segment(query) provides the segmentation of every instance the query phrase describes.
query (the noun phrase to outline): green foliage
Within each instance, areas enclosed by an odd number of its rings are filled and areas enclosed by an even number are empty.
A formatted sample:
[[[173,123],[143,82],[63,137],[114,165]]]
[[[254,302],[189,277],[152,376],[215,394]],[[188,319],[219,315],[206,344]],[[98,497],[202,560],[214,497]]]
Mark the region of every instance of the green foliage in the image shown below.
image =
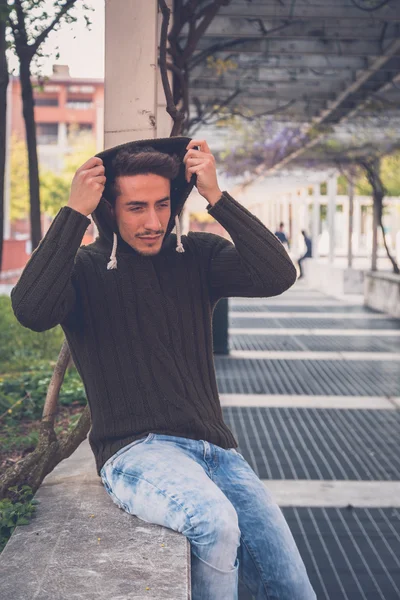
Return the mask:
[[[61,207],[68,203],[71,183],[76,170],[92,156],[96,153],[95,139],[86,133],[72,133],[69,139],[71,150],[64,160],[64,168],[60,174],[44,169],[40,169],[40,185],[41,211],[54,218]],[[14,136],[11,145],[11,221],[29,216],[29,186],[26,142]]]
[[[1,426],[27,420],[33,420],[41,418],[44,402],[53,371],[64,337],[62,329],[58,326],[48,331],[38,333],[30,330],[19,324],[13,313],[10,299],[6,296],[0,296],[0,416]],[[67,370],[59,397],[59,405],[70,405],[73,401],[85,406],[86,400],[84,387],[80,377],[74,367]]]
[[[59,174],[49,171],[43,171],[40,178],[41,188],[41,197],[42,211],[53,217],[57,214],[61,207],[66,205],[68,202],[71,184],[74,175],[78,168],[96,153],[95,141],[92,135],[72,131],[69,140],[71,148],[71,152],[64,157],[64,170]]]
[[[17,526],[29,524],[36,510],[38,502],[35,498],[30,486],[22,485],[19,490],[17,485],[8,489],[12,492],[13,499],[4,499],[0,500],[0,553],[3,550],[8,540]]]
[[[383,184],[386,190],[386,195],[391,196],[400,196],[400,150],[385,156],[381,160],[381,164],[380,173]],[[372,188],[364,173],[363,173],[358,180],[356,184],[356,193],[363,195],[372,196]]]
[[[64,338],[63,332],[60,326],[44,332],[35,332],[22,326],[17,320],[13,312],[9,296],[0,296],[0,373],[29,370],[32,364],[42,361],[56,360]]]
[[[11,425],[12,423],[30,420],[36,420],[41,418],[45,399],[53,371],[52,365],[46,364],[39,364],[30,371],[0,377],[0,422]],[[83,406],[87,403],[84,387],[78,372],[74,368],[67,371],[59,394],[59,405],[79,404]]]
[[[15,451],[22,452],[27,449],[31,450],[36,447],[39,439],[39,431],[30,431],[26,433],[21,432],[18,425],[12,424],[14,425],[6,425],[2,426],[1,443],[2,452],[7,453],[5,454]]]
[[[29,214],[29,190],[28,167],[28,159],[26,145],[25,141],[20,139],[13,133],[11,140],[11,167],[10,171],[11,203],[10,216],[12,221],[23,218]]]

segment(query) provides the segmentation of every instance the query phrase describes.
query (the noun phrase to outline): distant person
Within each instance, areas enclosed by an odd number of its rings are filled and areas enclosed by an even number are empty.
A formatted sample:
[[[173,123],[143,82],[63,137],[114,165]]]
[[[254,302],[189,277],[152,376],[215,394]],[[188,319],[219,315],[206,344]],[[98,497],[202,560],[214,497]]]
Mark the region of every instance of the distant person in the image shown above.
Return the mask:
[[[286,245],[288,250],[290,250],[290,245],[289,240],[284,231],[284,224],[282,221],[279,226],[279,230],[275,232],[275,236],[281,241],[283,245]]]
[[[307,235],[305,230],[302,230],[301,232],[304,238],[304,240],[307,249],[305,254],[301,257],[299,258],[298,263],[299,268],[300,272],[299,279],[303,277],[304,275],[302,268],[302,261],[303,261],[307,258],[311,258],[312,256],[312,241]]]

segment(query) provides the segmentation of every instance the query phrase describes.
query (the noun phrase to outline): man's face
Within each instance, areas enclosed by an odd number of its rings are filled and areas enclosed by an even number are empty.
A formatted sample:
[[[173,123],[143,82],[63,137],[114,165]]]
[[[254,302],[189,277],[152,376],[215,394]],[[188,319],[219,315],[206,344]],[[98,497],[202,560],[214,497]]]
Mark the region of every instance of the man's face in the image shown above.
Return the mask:
[[[152,174],[128,176],[118,176],[117,181],[119,192],[113,212],[115,216],[121,237],[140,254],[150,256],[159,254],[171,214],[170,193],[170,180],[164,177]]]

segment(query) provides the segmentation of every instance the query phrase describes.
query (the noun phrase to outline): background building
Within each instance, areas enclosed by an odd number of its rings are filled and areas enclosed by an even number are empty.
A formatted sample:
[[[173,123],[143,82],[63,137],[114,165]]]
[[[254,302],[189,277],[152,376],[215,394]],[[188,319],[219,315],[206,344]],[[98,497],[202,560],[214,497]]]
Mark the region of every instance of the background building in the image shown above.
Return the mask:
[[[85,132],[92,138],[97,151],[103,150],[104,112],[104,79],[71,78],[68,65],[54,65],[52,77],[41,80],[33,80],[39,168],[59,173],[63,170],[65,157],[74,150],[72,141],[77,134]],[[10,209],[12,192],[9,176],[5,196],[6,203],[5,210],[4,241],[2,267],[0,275],[0,289],[6,290],[16,282],[31,253],[30,230],[29,216],[11,222]],[[8,116],[9,128],[8,132],[9,158],[12,151],[11,140],[17,138],[25,141],[25,128],[22,109],[21,84],[18,77],[11,77],[8,92]],[[94,240],[96,229],[93,222],[88,228],[81,243],[88,244]],[[52,218],[42,212],[41,218],[43,236],[49,228]]]
[[[54,65],[52,77],[42,82],[37,80],[33,82],[35,86],[34,96],[35,102],[35,114],[39,160],[41,166],[57,171],[62,171],[64,158],[70,149],[70,141],[72,133],[85,131],[92,134],[98,150],[103,149],[104,107],[104,81],[100,79],[78,79],[70,77],[68,65]],[[19,78],[13,77],[10,82],[12,98],[11,115],[11,133],[21,138],[25,138],[25,132],[22,109],[21,87]]]

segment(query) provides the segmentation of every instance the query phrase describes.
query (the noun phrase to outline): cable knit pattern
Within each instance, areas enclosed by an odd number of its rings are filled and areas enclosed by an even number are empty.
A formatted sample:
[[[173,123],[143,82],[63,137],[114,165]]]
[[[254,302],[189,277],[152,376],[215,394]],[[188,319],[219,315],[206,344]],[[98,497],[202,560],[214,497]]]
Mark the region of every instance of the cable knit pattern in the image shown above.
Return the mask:
[[[110,242],[100,236],[93,244],[80,247],[83,235],[90,222],[89,218],[66,206],[61,208],[44,238],[33,253],[11,295],[13,310],[21,324],[35,331],[44,331],[60,323],[67,338],[75,364],[84,384],[91,414],[89,441],[95,457],[98,475],[104,462],[123,446],[151,432],[207,440],[224,448],[237,447],[237,442],[223,420],[215,376],[212,343],[212,312],[219,298],[232,296],[261,297],[279,295],[296,281],[296,270],[281,242],[254,216],[224,191],[221,199],[207,211],[230,233],[234,244],[214,234],[192,232],[181,238],[185,253],[176,253],[176,236],[172,233],[165,239],[160,253],[154,257],[143,256],[127,245],[117,246],[118,269],[107,269],[111,250]]]

